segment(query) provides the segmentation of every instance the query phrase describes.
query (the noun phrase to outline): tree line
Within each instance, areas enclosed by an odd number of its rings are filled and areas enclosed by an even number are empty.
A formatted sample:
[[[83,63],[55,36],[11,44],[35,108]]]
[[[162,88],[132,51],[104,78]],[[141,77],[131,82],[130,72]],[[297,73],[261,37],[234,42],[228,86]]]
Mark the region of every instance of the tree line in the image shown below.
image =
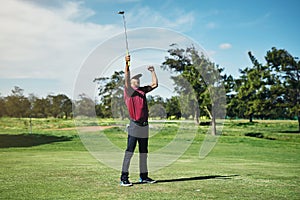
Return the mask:
[[[209,117],[213,125],[216,119],[224,117],[231,118],[247,118],[251,123],[254,118],[261,119],[297,119],[300,132],[300,63],[298,58],[292,56],[289,52],[284,49],[278,49],[274,47],[266,53],[265,60],[265,65],[258,61],[252,52],[248,52],[249,58],[253,66],[240,69],[240,76],[235,78],[231,75],[224,74],[224,69],[212,62],[203,55],[198,53],[196,49],[192,47],[185,49],[181,49],[173,45],[161,66],[165,70],[169,70],[172,75],[171,78],[175,84],[174,92],[174,96],[164,99],[158,96],[148,96],[148,101],[150,109],[150,117],[189,118],[193,118],[198,125],[200,117]],[[98,114],[106,117],[114,115],[122,118],[126,118],[126,109],[123,102],[123,90],[124,74],[122,70],[114,73],[111,77],[105,77],[95,78],[95,82],[99,83],[99,90],[100,104],[98,105]],[[113,111],[107,114],[106,110]]]
[[[241,69],[239,77],[235,78],[231,75],[224,74],[224,69],[212,62],[206,57],[198,52],[194,47],[183,49],[178,48],[175,44],[168,50],[169,54],[161,65],[161,68],[170,72],[174,85],[174,95],[165,99],[159,96],[148,96],[149,113],[150,117],[175,119],[184,118],[193,118],[198,125],[200,117],[210,118],[213,124],[216,119],[225,117],[230,118],[247,118],[251,123],[254,118],[265,119],[298,119],[300,130],[300,63],[298,58],[292,56],[289,52],[284,49],[278,49],[274,47],[266,53],[264,64],[257,60],[255,56],[250,51],[248,53],[252,66]],[[78,100],[73,101],[64,94],[50,95],[44,98],[39,98],[32,94],[27,97],[23,95],[24,90],[16,86],[12,90],[11,94],[5,97],[0,96],[0,117],[4,116],[13,117],[44,117],[67,118],[73,117],[75,111],[81,115],[90,116],[96,115],[100,117],[128,118],[128,113],[123,101],[124,71],[116,71],[109,77],[101,77],[95,78],[94,82],[97,82],[99,87],[99,102],[95,104],[95,100],[91,99],[84,94],[80,95]]]
[[[0,96],[0,117],[14,117],[21,118],[25,117],[42,118],[52,117],[57,118],[63,118],[67,119],[72,117],[72,106],[73,104],[71,99],[67,96],[63,94],[53,95],[49,95],[44,98],[39,98],[33,94],[30,94],[27,98],[24,94],[24,89],[16,86],[11,90],[11,94],[5,97]]]

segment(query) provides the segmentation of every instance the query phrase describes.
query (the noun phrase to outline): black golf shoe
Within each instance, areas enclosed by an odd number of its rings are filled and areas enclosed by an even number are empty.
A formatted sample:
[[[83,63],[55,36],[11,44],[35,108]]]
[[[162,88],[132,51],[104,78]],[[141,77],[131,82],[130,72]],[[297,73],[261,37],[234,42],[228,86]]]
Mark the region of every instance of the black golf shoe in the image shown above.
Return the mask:
[[[121,180],[120,185],[122,186],[129,187],[134,185],[127,179],[125,180]]]
[[[147,183],[151,184],[156,183],[156,181],[148,177],[146,178],[140,178],[139,181],[141,183]]]

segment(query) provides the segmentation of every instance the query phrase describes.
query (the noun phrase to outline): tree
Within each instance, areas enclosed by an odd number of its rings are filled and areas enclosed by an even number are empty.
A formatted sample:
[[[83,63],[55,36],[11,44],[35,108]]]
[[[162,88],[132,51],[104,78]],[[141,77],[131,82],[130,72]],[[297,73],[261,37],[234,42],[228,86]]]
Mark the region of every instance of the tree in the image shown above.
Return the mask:
[[[164,108],[165,107],[165,103],[164,99],[160,96],[159,95],[155,95],[155,96],[150,95],[148,96],[147,97],[147,101],[148,107],[151,107],[157,104],[161,104]]]
[[[51,108],[50,100],[47,98],[40,98],[42,99],[36,98],[38,99],[35,99],[33,103],[32,114],[33,117],[41,118],[45,118],[49,116],[50,116],[50,106]]]
[[[161,119],[166,118],[166,111],[163,105],[161,104],[156,104],[152,106],[151,106],[149,110],[149,116],[153,118],[159,117]]]
[[[227,76],[226,73],[223,77],[224,81],[224,85],[226,93],[226,98],[227,112],[227,116],[230,118],[239,117],[241,116],[238,109],[237,110],[238,105],[236,87],[237,83],[236,82],[232,75]]]
[[[256,58],[252,54],[251,52],[248,52],[249,57],[253,65],[251,68],[245,68],[244,70],[240,70],[241,74],[240,78],[236,82],[237,86],[237,102],[238,110],[243,113],[244,116],[249,118],[249,121],[252,122],[254,117],[266,118],[270,116],[270,112],[268,112],[270,109],[270,96],[269,89],[272,83],[270,77],[270,73],[267,66],[265,66],[258,62]]]
[[[50,113],[51,113],[53,117],[57,118],[58,117],[62,118],[65,117],[66,119],[71,115],[72,111],[72,102],[66,95],[62,94],[57,94],[59,95],[48,95],[47,99],[49,100],[51,106]]]
[[[112,115],[111,111],[107,109],[105,105],[101,103],[102,104],[96,104],[95,107],[96,116],[103,118],[107,118],[112,117]]]
[[[4,97],[0,96],[0,117],[2,117],[6,115],[6,108],[5,101]]]
[[[180,105],[179,101],[178,96],[173,96],[169,99],[166,99],[166,108],[167,118],[170,119],[174,118],[176,119],[180,119],[181,117],[181,112]]]
[[[63,96],[62,101],[62,107],[61,107],[63,114],[64,112],[65,119],[68,119],[70,116],[72,119],[72,108],[73,104],[72,100],[65,95],[61,95]]]
[[[167,69],[171,71],[176,73],[176,75],[172,77],[176,85],[175,89],[177,93],[186,95],[184,96],[189,99],[185,104],[192,108],[194,111],[194,115],[195,123],[199,125],[199,120],[200,112],[206,112],[211,119],[212,125],[212,134],[215,135],[217,134],[216,129],[216,118],[222,118],[225,114],[225,102],[226,104],[225,93],[222,77],[221,78],[220,74],[223,70],[213,63],[202,54],[200,55],[194,47],[192,47],[185,50],[183,49],[173,48],[169,50],[170,57],[166,57],[166,61],[163,62],[162,67],[163,69]],[[182,100],[181,105],[184,104]]]
[[[24,117],[28,117],[30,112],[30,107],[31,105],[28,99],[23,94],[23,92],[24,90],[17,86],[16,85],[12,91],[11,92],[13,93],[5,98],[5,103],[7,114],[8,116],[13,117],[20,117],[18,118]]]
[[[95,104],[93,100],[85,94],[80,94],[79,97],[79,99],[75,101],[73,111],[74,109],[74,116],[77,117],[84,116],[91,117],[95,116]]]
[[[166,118],[167,114],[166,113],[165,105],[166,107],[164,100],[161,96],[157,95],[154,96],[150,95],[148,96],[147,97],[147,102],[149,109],[149,116],[154,118],[159,117],[161,119]]]
[[[98,90],[99,90],[98,96],[99,94],[100,100],[100,107],[98,105],[98,108],[103,108],[104,107],[106,111],[109,111],[103,116],[109,117],[113,116],[114,117],[119,117],[123,120],[128,115],[126,107],[124,103],[123,92],[124,94],[124,72],[122,71],[115,71],[113,75],[109,78],[105,77],[96,78],[93,80],[99,84]],[[102,110],[104,109],[99,109]]]
[[[299,133],[300,131],[300,62],[287,51],[283,49],[277,49],[274,47],[269,51],[265,57],[268,66],[271,68],[274,82],[276,88],[271,91],[273,91],[272,95],[281,102],[281,106],[285,107],[287,110],[287,114],[290,118],[297,117],[298,121]]]
[[[195,122],[195,124],[199,124],[199,120],[200,112],[198,103],[196,95],[194,90],[190,83],[185,77],[187,75],[177,75],[179,76],[175,76],[171,77],[173,80],[175,84],[175,90],[178,94],[177,101],[178,99],[178,105],[180,109],[180,116],[186,119],[192,118]]]

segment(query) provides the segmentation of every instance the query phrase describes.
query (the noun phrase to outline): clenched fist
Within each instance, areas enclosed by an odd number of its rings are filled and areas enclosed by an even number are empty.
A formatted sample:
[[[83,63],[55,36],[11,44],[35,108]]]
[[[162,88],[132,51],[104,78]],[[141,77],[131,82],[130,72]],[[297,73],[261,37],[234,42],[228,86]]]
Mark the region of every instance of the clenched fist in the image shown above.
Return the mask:
[[[126,55],[125,59],[126,63],[129,63],[130,61],[130,55]]]
[[[154,70],[154,67],[152,66],[148,66],[148,70],[151,72],[155,71]]]

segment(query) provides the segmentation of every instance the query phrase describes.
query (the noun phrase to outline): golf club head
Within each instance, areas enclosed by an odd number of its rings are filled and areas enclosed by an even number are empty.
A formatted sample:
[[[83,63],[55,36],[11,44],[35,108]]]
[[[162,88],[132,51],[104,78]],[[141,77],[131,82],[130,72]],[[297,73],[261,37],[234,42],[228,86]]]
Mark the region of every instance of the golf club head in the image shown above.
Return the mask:
[[[126,12],[123,11],[119,11],[118,14],[122,14],[122,15]]]

